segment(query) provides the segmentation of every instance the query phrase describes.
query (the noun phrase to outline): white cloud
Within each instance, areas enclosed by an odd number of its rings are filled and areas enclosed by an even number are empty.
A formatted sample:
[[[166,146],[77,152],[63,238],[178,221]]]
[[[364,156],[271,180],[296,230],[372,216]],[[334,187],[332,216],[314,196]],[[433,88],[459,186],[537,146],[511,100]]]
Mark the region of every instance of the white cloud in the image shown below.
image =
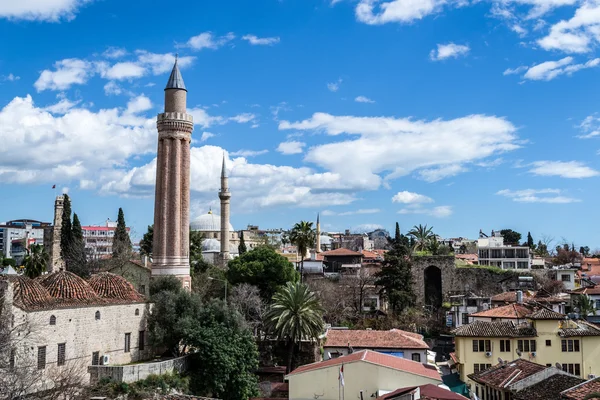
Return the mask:
[[[143,50],[137,50],[136,54],[138,58],[137,62],[142,66],[151,70],[153,75],[158,75],[169,72],[172,70],[175,60],[175,55],[172,53],[154,53]],[[196,57],[190,56],[180,56],[177,60],[179,69],[184,69],[192,65]]]
[[[321,132],[334,136],[344,133],[357,138],[344,136],[337,142],[319,145],[310,148],[305,159],[345,178],[375,189],[381,184],[380,174],[387,174],[386,179],[392,179],[409,174],[414,171],[426,170],[422,176],[424,179],[457,174],[467,163],[483,161],[489,157],[519,148],[515,126],[505,119],[492,116],[472,115],[451,120],[436,120],[432,121],[414,120],[407,118],[336,116],[324,113],[316,113],[310,118],[299,122],[280,121],[279,130],[291,130]]]
[[[31,20],[57,22],[63,19],[68,20],[75,18],[75,14],[82,5],[89,2],[89,0],[29,0],[25,1],[0,1],[0,18],[4,18],[18,20]]]
[[[583,53],[590,52],[594,44],[597,44],[600,40],[600,2],[596,0],[582,1],[572,18],[568,20],[562,20],[554,24],[550,29],[548,35],[538,41],[539,46],[547,50],[557,50],[569,53]]]
[[[421,179],[431,183],[436,182],[442,179],[458,175],[460,173],[468,171],[464,166],[456,164],[453,165],[446,165],[434,168],[420,170],[418,173]]]
[[[582,134],[577,136],[578,138],[583,139],[588,139],[600,136],[600,118],[596,114],[586,117],[578,127],[582,132]]]
[[[225,35],[220,37],[216,36],[211,32],[204,32],[196,36],[190,38],[186,44],[186,46],[195,50],[210,49],[217,49],[225,45],[234,39],[235,39],[235,35],[231,32],[230,32]]]
[[[84,84],[96,72],[94,63],[79,59],[73,58],[71,59],[64,59],[54,63],[55,71],[45,70],[41,72],[39,79],[33,84],[38,92],[46,90],[65,90],[74,84]]]
[[[358,21],[372,25],[377,25],[394,22],[403,23],[409,23],[415,20],[421,19],[429,15],[440,11],[443,5],[447,4],[447,0],[394,0],[382,2],[378,0],[360,0],[355,10]]]
[[[207,133],[206,131],[202,133],[200,140],[200,142],[204,142],[213,137],[215,137],[215,134],[208,132]]]
[[[276,150],[281,153],[285,155],[299,154],[303,152],[303,148],[305,145],[305,143],[297,141],[287,141],[289,142],[284,142],[280,143]]]
[[[381,211],[380,209],[376,208],[372,208],[370,209],[360,209],[342,212],[337,212],[329,210],[324,210],[324,211],[320,213],[325,216],[342,216],[359,215],[363,215],[380,213]]]
[[[439,206],[431,208],[425,208],[420,206],[418,207],[413,207],[402,209],[397,213],[401,214],[422,214],[438,218],[442,218],[447,217],[453,214],[453,210],[451,206]]]
[[[587,178],[597,176],[600,174],[598,171],[591,168],[580,162],[576,161],[562,162],[564,161],[539,161],[532,163],[533,168],[531,168],[529,172],[541,176],[557,176],[565,178],[572,178],[576,179],[581,178]]]
[[[109,79],[122,80],[135,78],[139,78],[145,75],[146,69],[142,66],[134,62],[121,62],[115,64],[106,70],[103,74],[103,76]]]
[[[254,122],[256,119],[256,115],[252,113],[243,113],[229,118],[229,120],[239,123],[243,123]]]
[[[125,49],[121,48],[114,47],[110,47],[107,50],[102,53],[103,57],[111,59],[115,59],[123,57],[127,55],[127,51]]]
[[[572,57],[566,57],[557,61],[549,61],[538,64],[526,69],[528,70],[523,76],[523,78],[531,80],[542,80],[549,81],[563,74],[570,75],[580,70],[590,68],[594,68],[600,66],[600,58],[596,58],[588,61],[582,64],[573,64],[574,60]],[[523,72],[524,67],[519,67],[512,70],[510,69],[505,71],[503,75],[514,74]]]
[[[375,101],[367,97],[363,96],[358,96],[355,98],[355,102],[364,103],[375,103]]]
[[[505,189],[497,192],[496,194],[509,198],[516,202],[533,203],[540,203],[563,204],[577,202],[581,200],[570,197],[563,196],[561,195],[561,190],[557,189],[535,189],[513,190]]]
[[[246,150],[245,149],[234,152],[229,153],[233,156],[248,157],[252,157],[265,154],[269,152],[268,150]]]
[[[47,111],[54,114],[66,114],[69,110],[73,108],[78,104],[79,104],[79,101],[72,102],[66,98],[62,97],[62,98],[58,97],[60,98],[59,102],[49,106],[48,106],[42,109],[45,111]]]
[[[280,42],[280,38],[278,37],[270,37],[260,38],[254,35],[247,34],[249,35],[243,35],[242,39],[247,41],[252,45],[271,45],[276,44]]]
[[[458,58],[462,56],[466,56],[470,51],[470,47],[466,45],[458,45],[454,43],[448,43],[446,44],[437,44],[437,49],[432,50],[430,53],[430,59],[434,61],[438,61],[450,58]]]
[[[427,196],[412,192],[406,191],[399,192],[392,197],[392,202],[397,203],[410,204],[432,203],[433,199]]]
[[[520,74],[528,70],[530,68],[527,66],[520,66],[518,67],[513,69],[509,68],[504,71],[503,74],[503,75],[507,76],[508,75],[513,75]]]
[[[152,109],[152,104],[149,98],[143,95],[141,95],[131,99],[127,104],[126,113],[132,114],[136,114]]]
[[[197,107],[195,108],[188,109],[188,113],[193,116],[194,124],[199,125],[203,128],[207,128],[213,125],[218,124],[223,124],[226,122],[223,117],[219,116],[210,116],[205,109]]]
[[[363,224],[357,225],[351,228],[351,232],[356,233],[365,233],[372,232],[378,229],[382,229],[384,228],[382,225],[378,224],[374,224],[366,223],[368,224]]]
[[[8,74],[10,75],[4,76],[0,76],[0,81],[11,81],[9,82],[20,80],[20,76],[17,76],[11,73]]]
[[[104,85],[104,91],[106,95],[120,95],[123,91],[123,90],[117,83],[113,81],[110,81]]]
[[[332,82],[327,84],[327,88],[332,92],[336,92],[338,91],[340,86],[343,81],[342,78],[339,78],[336,82]]]
[[[511,30],[518,34],[520,37],[524,37],[527,35],[528,31],[520,25],[518,24],[516,24],[511,27]]]

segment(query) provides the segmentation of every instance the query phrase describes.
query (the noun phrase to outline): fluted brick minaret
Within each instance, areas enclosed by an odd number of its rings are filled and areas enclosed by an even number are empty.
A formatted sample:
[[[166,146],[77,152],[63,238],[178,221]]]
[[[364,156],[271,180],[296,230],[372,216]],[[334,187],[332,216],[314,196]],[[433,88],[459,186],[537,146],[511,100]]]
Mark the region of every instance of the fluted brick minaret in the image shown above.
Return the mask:
[[[229,252],[230,240],[230,234],[229,230],[230,220],[230,203],[231,193],[228,186],[228,179],[226,171],[225,159],[225,155],[223,155],[223,159],[221,175],[221,190],[219,191],[219,195],[221,206],[221,232],[220,234],[221,238],[220,243],[221,247],[220,256],[220,262],[222,267],[226,268],[230,256]]]
[[[165,89],[165,98],[164,113],[157,115],[158,141],[156,180],[152,276],[173,275],[179,278],[187,290],[191,288],[189,257],[190,171],[190,149],[193,120],[192,116],[186,113],[186,103],[187,91],[176,61]]]
[[[315,251],[316,253],[320,253],[322,252],[321,248],[320,239],[320,216],[318,213],[317,217],[316,228],[316,232]]]

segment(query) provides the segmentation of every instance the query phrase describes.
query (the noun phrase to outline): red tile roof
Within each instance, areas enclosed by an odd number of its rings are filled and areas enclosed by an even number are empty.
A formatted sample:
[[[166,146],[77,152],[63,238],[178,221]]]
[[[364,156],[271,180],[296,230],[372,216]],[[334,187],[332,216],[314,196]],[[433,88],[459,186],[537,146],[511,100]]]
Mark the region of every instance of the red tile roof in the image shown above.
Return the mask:
[[[571,400],[584,400],[586,396],[592,393],[600,393],[600,378],[595,378],[597,379],[590,380],[579,385],[561,392],[561,398]]]
[[[43,275],[38,278],[41,285],[45,287],[48,292],[54,299],[62,301],[66,303],[76,302],[77,303],[94,303],[98,301],[99,297],[85,280],[71,272],[62,270],[51,274]]]
[[[324,257],[341,256],[351,256],[360,257],[364,256],[361,253],[357,252],[344,248],[340,248],[338,249],[329,251],[321,253]]]
[[[592,287],[578,288],[576,289],[571,291],[572,294],[591,295],[600,295],[600,286],[596,286]]]
[[[463,400],[467,399],[467,398],[451,391],[432,384],[418,386],[422,400]],[[377,400],[385,400],[392,399],[403,394],[413,393],[412,391],[416,390],[417,386],[413,387],[409,387],[398,389],[396,391],[377,397]]]
[[[524,389],[513,395],[513,400],[559,400],[564,399],[561,395],[562,392],[586,381],[585,380],[577,377],[565,374],[556,374],[545,379],[535,384]]]
[[[523,359],[517,359],[515,361],[499,364],[480,372],[468,375],[470,379],[487,386],[498,389],[506,389],[511,385],[545,369],[549,368]]]
[[[89,279],[89,283],[96,294],[103,298],[114,299],[136,302],[141,302],[145,301],[145,298],[135,290],[132,284],[122,277],[108,272],[104,272],[94,275]]]
[[[516,303],[517,301],[517,292],[513,291],[511,292],[504,292],[496,295],[491,298],[492,303],[493,302],[499,302]],[[523,291],[523,298],[525,299],[534,296],[535,292]]]
[[[365,362],[405,372],[410,374],[422,376],[442,382],[440,376],[435,367],[427,365],[414,361],[369,350],[363,350],[352,354],[320,362],[309,364],[299,367],[290,373],[288,377],[301,373],[319,370],[324,368],[357,362]]]
[[[346,347],[349,345],[356,349],[361,348],[366,348],[373,349],[377,348],[396,349],[429,349],[429,346],[423,340],[423,336],[418,334],[395,329],[387,331],[373,330],[347,330],[331,329],[326,332],[326,341],[323,347]]]
[[[478,317],[494,318],[513,319],[523,319],[524,317],[532,312],[532,310],[526,306],[515,303],[503,306],[497,307],[471,314],[469,316]]]
[[[583,273],[584,274],[589,277],[590,276],[600,275],[600,258],[584,258],[581,262],[581,270],[577,272],[581,277]]]
[[[487,321],[475,321],[472,323],[463,325],[451,332],[458,337],[494,337],[498,338],[511,337],[533,337],[537,336],[537,332],[534,327],[524,326],[523,327],[515,325],[514,321],[489,322]]]

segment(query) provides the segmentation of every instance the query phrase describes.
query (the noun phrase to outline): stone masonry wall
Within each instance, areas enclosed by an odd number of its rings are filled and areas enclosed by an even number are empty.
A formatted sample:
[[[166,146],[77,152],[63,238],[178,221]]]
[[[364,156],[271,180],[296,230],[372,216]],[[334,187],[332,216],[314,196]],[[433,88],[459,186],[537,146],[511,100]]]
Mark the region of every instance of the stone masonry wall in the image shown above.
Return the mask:
[[[169,360],[131,365],[123,366],[89,366],[88,370],[90,374],[90,381],[93,385],[103,378],[107,378],[115,382],[134,382],[145,379],[151,375],[160,375],[174,371],[181,372],[187,370],[188,364],[188,356],[185,356]]]

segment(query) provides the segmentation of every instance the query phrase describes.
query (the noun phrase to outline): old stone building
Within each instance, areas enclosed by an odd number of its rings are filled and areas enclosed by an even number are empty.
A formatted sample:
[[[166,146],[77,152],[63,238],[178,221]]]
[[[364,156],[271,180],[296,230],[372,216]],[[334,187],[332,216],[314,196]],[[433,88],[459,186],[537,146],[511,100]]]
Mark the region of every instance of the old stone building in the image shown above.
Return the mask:
[[[147,359],[153,354],[146,340],[146,320],[151,304],[122,277],[106,272],[94,275],[87,281],[67,271],[57,271],[32,280],[22,276],[0,277],[0,293],[3,321],[11,326],[8,341],[9,369],[20,372],[29,371],[36,384],[29,390],[38,391],[54,387],[58,376],[67,374],[73,378],[80,377],[84,382],[89,379],[87,369],[89,365],[108,364],[126,364]]]

